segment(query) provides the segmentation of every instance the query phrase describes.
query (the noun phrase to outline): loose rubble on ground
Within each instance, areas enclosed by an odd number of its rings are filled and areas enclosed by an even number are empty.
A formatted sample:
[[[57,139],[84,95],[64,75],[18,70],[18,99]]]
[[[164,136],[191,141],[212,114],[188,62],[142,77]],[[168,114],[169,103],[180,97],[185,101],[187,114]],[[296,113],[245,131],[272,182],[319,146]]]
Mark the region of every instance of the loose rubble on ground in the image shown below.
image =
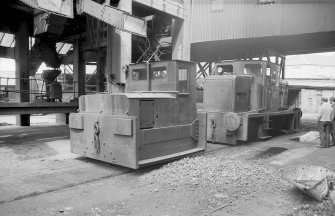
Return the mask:
[[[311,205],[307,204],[301,205],[297,207],[293,207],[292,209],[293,211],[287,216],[334,216],[333,212],[331,212],[329,204],[331,203],[327,202],[323,202],[315,205]]]
[[[292,189],[292,185],[282,178],[283,170],[273,166],[265,165],[260,160],[234,159],[228,159],[224,157],[216,155],[208,156],[196,156],[182,159],[168,164],[158,169],[143,175],[142,179],[150,184],[155,185],[159,184],[165,189],[169,188],[184,189],[200,193],[200,196],[205,196],[208,204],[214,209],[225,204],[232,205],[237,202],[245,202],[249,200],[256,199],[261,195],[274,193]],[[287,210],[283,211],[284,215],[295,216],[332,216],[327,203],[320,203],[312,201],[312,204],[300,204],[299,202],[293,203],[294,208],[287,207]]]
[[[280,190],[289,184],[281,178],[281,170],[271,167],[267,167],[253,160],[240,160],[236,159],[232,160],[216,156],[199,156],[186,158],[180,160],[166,165],[160,169],[144,175],[144,178],[151,183],[159,183],[176,187],[182,187],[186,186],[193,187],[198,187],[210,189],[215,188],[219,188],[229,194],[234,194],[238,192],[246,195],[249,194],[251,195],[259,190],[266,192],[272,192],[278,190]]]
[[[237,201],[246,201],[254,199],[260,191],[263,193],[272,193],[276,191],[285,189],[289,184],[281,178],[281,170],[271,167],[267,167],[253,160],[227,159],[221,156],[200,156],[185,158],[175,162],[168,164],[157,170],[143,175],[144,180],[151,184],[159,184],[166,189],[172,188],[176,190],[183,189],[187,191],[192,191],[196,196],[192,197],[196,203],[200,199],[205,201],[210,209],[222,208],[220,206],[235,206]]]

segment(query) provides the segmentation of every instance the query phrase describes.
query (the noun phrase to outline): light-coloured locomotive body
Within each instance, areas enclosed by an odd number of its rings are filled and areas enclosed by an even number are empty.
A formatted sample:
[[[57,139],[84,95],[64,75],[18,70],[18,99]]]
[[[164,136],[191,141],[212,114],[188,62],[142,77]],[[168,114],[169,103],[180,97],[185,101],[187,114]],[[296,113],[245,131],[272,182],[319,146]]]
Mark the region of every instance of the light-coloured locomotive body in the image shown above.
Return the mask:
[[[245,141],[257,139],[266,139],[279,132],[285,130],[293,130],[298,129],[301,115],[301,110],[291,110],[287,104],[288,92],[288,86],[286,82],[280,79],[280,65],[271,62],[259,60],[260,61],[228,61],[215,64],[214,73],[205,79],[204,88],[204,100],[203,104],[204,110],[207,114],[207,139],[212,142],[230,144],[235,144],[239,141]]]
[[[195,79],[196,68],[195,63],[180,61],[162,61],[158,62],[134,64],[129,66],[125,93],[99,94],[81,96],[79,102],[79,112],[70,115],[70,126],[71,152],[84,156],[136,169],[140,167],[168,160],[203,151],[206,147],[206,112],[197,112],[195,101],[196,94]]]

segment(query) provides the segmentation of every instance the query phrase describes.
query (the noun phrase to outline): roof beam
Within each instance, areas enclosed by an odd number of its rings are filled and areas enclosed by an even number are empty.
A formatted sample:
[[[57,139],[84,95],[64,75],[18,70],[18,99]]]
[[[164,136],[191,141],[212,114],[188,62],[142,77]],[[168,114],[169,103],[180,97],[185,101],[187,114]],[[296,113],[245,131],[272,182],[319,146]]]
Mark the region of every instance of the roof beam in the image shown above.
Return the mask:
[[[184,4],[179,3],[175,1],[169,0],[134,0],[134,2],[139,3],[139,4],[154,8],[155,9],[161,11],[178,18],[184,19],[186,15],[185,16],[185,11]]]
[[[208,41],[191,44],[191,60],[197,62],[218,61],[223,60],[236,59],[240,53],[251,53],[253,57],[260,57],[260,55],[264,56],[264,50],[275,50],[283,56],[288,55],[305,54],[319,52],[335,51],[335,30],[330,32],[321,32],[295,35],[275,36],[256,38],[234,39],[228,40]]]

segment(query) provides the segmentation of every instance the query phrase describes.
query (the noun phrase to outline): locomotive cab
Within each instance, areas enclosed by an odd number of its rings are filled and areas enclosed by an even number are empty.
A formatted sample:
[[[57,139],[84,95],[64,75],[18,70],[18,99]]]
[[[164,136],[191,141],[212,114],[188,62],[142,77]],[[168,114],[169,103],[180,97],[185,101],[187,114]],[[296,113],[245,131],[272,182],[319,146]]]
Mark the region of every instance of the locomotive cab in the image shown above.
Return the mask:
[[[180,61],[160,61],[162,62],[143,63],[130,65],[127,73],[125,93],[98,94],[81,96],[79,102],[79,113],[70,114],[70,125],[71,151],[76,154],[128,167],[136,169],[140,167],[184,156],[206,150],[206,113],[196,112],[195,95],[195,84],[196,68],[195,63]]]

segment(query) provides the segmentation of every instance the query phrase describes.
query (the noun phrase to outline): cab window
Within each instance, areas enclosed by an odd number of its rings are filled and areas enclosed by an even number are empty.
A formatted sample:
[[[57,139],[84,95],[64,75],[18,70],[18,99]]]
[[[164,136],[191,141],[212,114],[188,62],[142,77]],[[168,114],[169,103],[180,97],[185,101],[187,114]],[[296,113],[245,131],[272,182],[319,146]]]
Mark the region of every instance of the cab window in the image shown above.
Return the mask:
[[[262,74],[262,68],[261,64],[246,64],[244,67],[244,74],[253,74],[259,76]]]
[[[226,75],[233,74],[233,65],[218,65],[216,69],[216,74],[219,75]]]
[[[147,78],[147,74],[146,70],[147,72],[146,68],[142,68],[144,69],[133,69],[132,72],[132,80],[136,81],[139,80],[146,80]]]
[[[151,79],[154,80],[165,79],[167,78],[167,74],[166,67],[155,67],[151,68]]]
[[[179,68],[178,73],[178,88],[180,93],[188,93],[188,69],[184,68]]]

